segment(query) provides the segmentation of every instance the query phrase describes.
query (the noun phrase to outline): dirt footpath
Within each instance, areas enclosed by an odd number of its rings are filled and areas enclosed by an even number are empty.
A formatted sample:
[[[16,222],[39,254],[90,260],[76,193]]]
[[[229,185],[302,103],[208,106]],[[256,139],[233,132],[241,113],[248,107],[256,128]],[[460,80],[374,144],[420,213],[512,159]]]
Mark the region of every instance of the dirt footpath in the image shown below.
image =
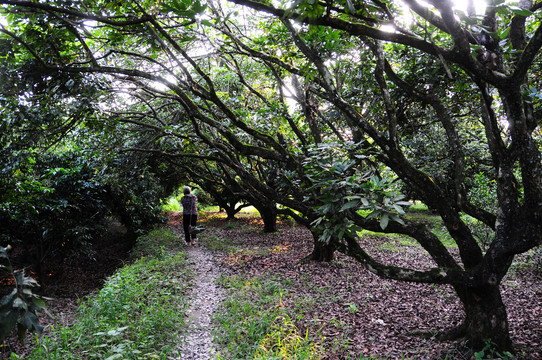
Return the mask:
[[[220,275],[219,263],[215,261],[212,253],[198,245],[193,246],[188,246],[184,249],[188,255],[189,261],[194,273],[194,286],[189,294],[188,319],[188,328],[180,344],[178,351],[179,356],[171,359],[194,360],[207,360],[216,358],[216,353],[211,334],[212,326],[212,315],[217,309],[224,297],[223,290],[214,282]]]

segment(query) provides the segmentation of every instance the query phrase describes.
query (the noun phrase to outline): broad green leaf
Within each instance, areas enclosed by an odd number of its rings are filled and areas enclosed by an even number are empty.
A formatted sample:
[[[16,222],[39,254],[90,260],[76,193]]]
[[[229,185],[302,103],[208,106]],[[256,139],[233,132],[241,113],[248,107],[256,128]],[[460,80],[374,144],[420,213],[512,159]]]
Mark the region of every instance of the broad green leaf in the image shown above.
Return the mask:
[[[39,309],[44,309],[46,308],[46,304],[45,301],[39,298],[35,297],[33,297],[32,300],[35,306]]]
[[[13,289],[11,293],[2,297],[0,301],[0,308],[2,308],[6,306],[12,302],[17,293],[17,289]]]
[[[509,6],[509,9],[516,15],[527,17],[533,15],[534,13],[529,10],[525,9],[515,6]]]
[[[13,308],[22,309],[27,310],[27,305],[21,298],[17,297],[16,297],[13,302]]]
[[[390,216],[391,220],[392,220],[399,223],[404,225],[405,223],[403,219],[395,214],[390,214]]]
[[[501,39],[505,39],[507,38],[511,28],[509,27],[507,27],[504,31],[500,32],[499,33],[499,38]]]
[[[10,310],[5,312],[0,313],[0,341],[2,341],[8,337],[11,334],[15,327],[17,322],[18,316],[17,312],[15,311]]]
[[[21,321],[21,322],[26,329],[34,333],[34,332],[41,333],[43,329],[43,327],[39,322],[38,317],[34,314],[30,312],[26,312]]]
[[[404,215],[405,213],[402,207],[396,204],[393,204],[393,207],[399,214]]]
[[[383,214],[380,221],[380,227],[384,230],[386,229],[389,223],[389,219],[388,214]]]
[[[346,203],[341,207],[340,211],[342,211],[350,209],[355,207],[358,206],[359,202],[359,200],[353,200]]]

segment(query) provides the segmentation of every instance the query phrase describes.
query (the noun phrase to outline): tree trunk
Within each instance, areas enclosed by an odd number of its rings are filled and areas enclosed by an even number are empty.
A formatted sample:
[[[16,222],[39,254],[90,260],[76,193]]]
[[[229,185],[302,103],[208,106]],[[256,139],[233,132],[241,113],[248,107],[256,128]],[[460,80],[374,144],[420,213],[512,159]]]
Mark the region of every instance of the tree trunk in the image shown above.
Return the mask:
[[[312,253],[310,254],[302,260],[303,262],[310,261],[327,262],[332,261],[334,257],[335,247],[332,239],[329,244],[327,244],[319,240],[319,235],[313,232],[312,231],[314,245]]]
[[[466,315],[464,326],[465,326],[466,336],[471,348],[475,350],[482,350],[489,340],[499,352],[512,350],[512,343],[509,334],[509,328],[506,309],[502,299],[498,285],[490,286],[477,289],[467,289],[463,303]]]
[[[227,220],[231,220],[235,219],[235,216],[238,211],[236,211],[235,207],[235,203],[233,206],[229,206],[229,204],[225,206],[223,206],[223,207],[226,212],[227,216]]]
[[[255,206],[259,212],[262,219],[264,223],[264,230],[263,228],[264,233],[272,233],[277,231],[277,212],[274,206]]]

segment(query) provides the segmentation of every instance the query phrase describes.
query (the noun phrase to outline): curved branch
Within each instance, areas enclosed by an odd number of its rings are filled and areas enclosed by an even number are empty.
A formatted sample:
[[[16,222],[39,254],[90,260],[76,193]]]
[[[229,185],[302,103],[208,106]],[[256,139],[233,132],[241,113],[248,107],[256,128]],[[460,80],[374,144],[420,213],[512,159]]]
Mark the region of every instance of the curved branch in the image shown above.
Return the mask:
[[[364,24],[349,22],[345,20],[328,16],[324,16],[314,19],[309,19],[298,13],[286,10],[276,8],[265,3],[252,0],[229,0],[235,3],[252,8],[259,11],[271,14],[281,19],[289,19],[298,21],[306,24],[326,26],[337,30],[341,30],[351,35],[362,37],[367,37],[379,40],[387,41],[412,47],[433,56],[441,56],[449,62],[457,64],[461,66],[492,84],[498,87],[506,88],[510,84],[511,79],[505,75],[496,71],[492,71],[478,62],[471,56],[469,42],[464,30],[459,26],[455,20],[451,20],[445,25],[452,26],[453,31],[452,35],[456,41],[458,46],[457,48],[449,49],[439,47],[432,43],[414,36],[397,33],[386,32]]]
[[[125,148],[118,151],[123,152],[136,152],[149,153],[161,155],[165,157],[174,159],[177,158],[189,158],[203,160],[216,161],[220,161],[220,158],[215,157],[211,156],[197,154],[191,153],[173,153],[164,151],[159,149],[137,148]]]
[[[83,47],[84,50],[89,60],[93,66],[97,66],[98,65],[97,61],[92,52],[88,46],[85,40],[81,35],[72,22],[68,20],[58,16],[59,15],[54,14],[55,17],[65,24],[68,29],[79,41]]]
[[[416,240],[427,252],[432,258],[438,266],[457,270],[461,269],[456,260],[451,255],[448,250],[441,242],[437,236],[427,229],[424,224],[415,223],[406,219],[403,224],[396,222],[390,222],[384,231],[382,228],[379,221],[374,219],[368,220],[357,213],[351,212],[346,215],[357,225],[369,231],[393,234],[402,234],[410,237]]]
[[[375,45],[372,42],[366,41],[376,57],[376,62],[375,77],[382,93],[382,97],[385,107],[388,120],[388,131],[389,135],[388,138],[391,144],[396,147],[398,146],[397,137],[397,120],[396,111],[391,99],[391,94],[384,77],[384,72],[392,69],[386,61],[381,42],[377,41]]]
[[[514,84],[518,85],[522,83],[534,60],[539,53],[542,46],[542,24],[540,24],[537,29],[533,36],[527,44],[524,50],[518,60],[512,77],[515,81]]]
[[[395,280],[420,283],[439,284],[458,284],[463,286],[466,284],[473,283],[473,278],[467,275],[468,273],[461,270],[454,269],[440,268],[440,267],[425,271],[414,270],[397,266],[386,265],[377,261],[361,248],[358,242],[354,238],[346,237],[346,244],[340,243],[336,244],[337,250],[353,258],[364,266],[369,271],[381,277]]]
[[[39,3],[32,1],[4,0],[0,0],[0,4],[24,7],[24,8],[28,8],[69,15],[89,20],[94,20],[106,24],[116,26],[124,26],[140,24],[150,21],[152,17],[147,15],[139,18],[135,17],[129,18],[125,17],[125,20],[115,20],[114,18],[84,13],[79,11],[71,10],[64,8],[60,8],[43,3]]]
[[[20,37],[13,33],[5,29],[4,26],[0,25],[0,32],[4,33],[9,36],[21,43],[32,55],[38,61],[39,61],[42,66],[46,67],[47,65],[43,59],[35,52],[33,48]]]
[[[426,20],[432,25],[436,27],[442,31],[447,32],[447,28],[442,19],[443,18],[438,17],[431,11],[427,8],[421,5],[418,1],[414,0],[403,0],[409,7],[411,9],[421,17]]]

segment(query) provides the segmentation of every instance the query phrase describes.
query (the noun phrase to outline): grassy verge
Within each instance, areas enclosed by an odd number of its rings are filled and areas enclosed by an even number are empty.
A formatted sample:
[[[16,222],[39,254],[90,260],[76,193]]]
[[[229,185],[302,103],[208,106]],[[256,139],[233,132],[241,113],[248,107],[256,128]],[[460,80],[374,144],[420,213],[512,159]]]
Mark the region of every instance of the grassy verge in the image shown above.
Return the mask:
[[[71,326],[54,329],[45,337],[39,339],[35,350],[26,359],[165,359],[174,353],[177,340],[176,333],[184,328],[186,302],[183,298],[187,292],[192,276],[187,266],[186,255],[172,251],[178,247],[179,241],[171,231],[158,229],[139,239],[135,250],[139,258],[131,264],[120,269],[108,279],[100,292],[82,302],[78,310],[76,320]]]
[[[299,329],[305,321],[303,312],[310,304],[305,300],[290,295],[291,281],[266,273],[257,275],[242,273],[231,275],[223,275],[217,280],[228,295],[214,317],[215,327],[213,331],[214,340],[218,346],[218,359],[260,359],[264,360],[281,359],[320,359],[324,357],[324,350],[321,344],[323,340],[317,330]],[[200,239],[200,244],[210,250],[224,253],[226,264],[232,262],[238,264],[243,261],[244,254],[250,257],[254,255],[263,256],[272,251],[264,247],[239,247],[235,240],[224,238],[215,234],[207,234]]]
[[[320,339],[313,339],[309,337],[309,331],[302,332],[295,323],[296,315],[284,305],[283,301],[288,296],[285,287],[285,283],[275,278],[265,277],[223,276],[220,280],[221,285],[226,288],[229,294],[220,311],[215,315],[215,323],[218,325],[215,330],[215,339],[220,346],[220,352],[219,359],[317,359],[323,358],[323,349],[320,345]]]

